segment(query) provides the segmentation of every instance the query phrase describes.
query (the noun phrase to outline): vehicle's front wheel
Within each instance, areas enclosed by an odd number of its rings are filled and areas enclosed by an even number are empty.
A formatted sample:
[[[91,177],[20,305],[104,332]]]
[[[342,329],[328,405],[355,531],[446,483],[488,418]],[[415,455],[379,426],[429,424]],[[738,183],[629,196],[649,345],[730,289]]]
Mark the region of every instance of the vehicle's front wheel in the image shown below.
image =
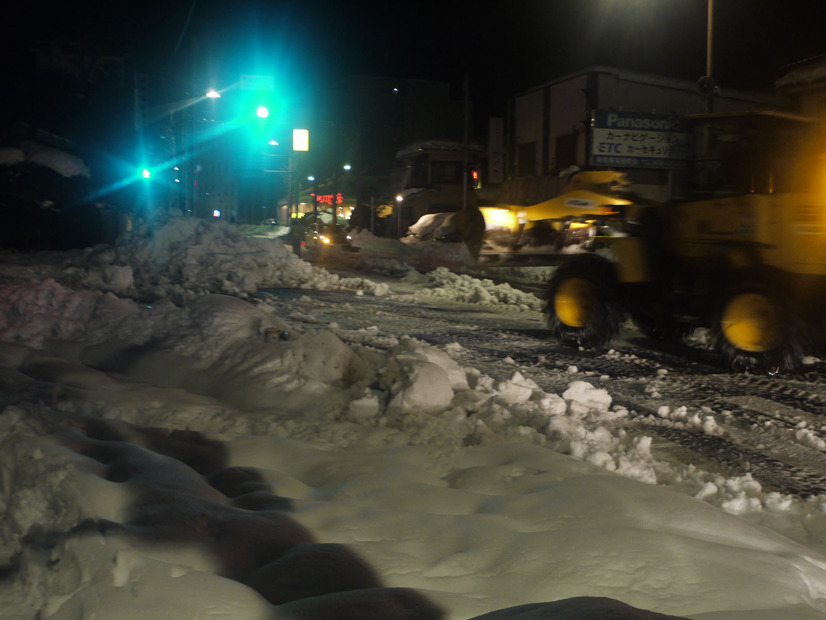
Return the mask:
[[[546,323],[552,334],[570,346],[588,348],[602,347],[612,340],[619,331],[621,319],[616,281],[609,263],[596,257],[589,256],[570,260],[557,268],[551,277],[545,309]]]
[[[799,365],[804,355],[804,337],[805,333],[798,318],[782,295],[778,292],[759,284],[744,284],[733,289],[726,295],[712,326],[715,347],[729,365],[736,371],[749,371],[773,373],[793,369]]]

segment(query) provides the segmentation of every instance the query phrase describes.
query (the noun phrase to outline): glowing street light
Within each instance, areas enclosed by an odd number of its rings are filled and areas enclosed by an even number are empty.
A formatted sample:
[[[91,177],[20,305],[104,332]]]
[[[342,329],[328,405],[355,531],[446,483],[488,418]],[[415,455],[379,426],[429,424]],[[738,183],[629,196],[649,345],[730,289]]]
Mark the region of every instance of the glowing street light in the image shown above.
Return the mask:
[[[397,194],[395,198],[397,203],[397,211],[396,215],[397,229],[397,237],[401,239],[401,215],[402,205],[404,198],[401,194]]]
[[[222,96],[220,92],[212,88],[207,91],[205,96],[208,98],[213,99],[221,98]]]

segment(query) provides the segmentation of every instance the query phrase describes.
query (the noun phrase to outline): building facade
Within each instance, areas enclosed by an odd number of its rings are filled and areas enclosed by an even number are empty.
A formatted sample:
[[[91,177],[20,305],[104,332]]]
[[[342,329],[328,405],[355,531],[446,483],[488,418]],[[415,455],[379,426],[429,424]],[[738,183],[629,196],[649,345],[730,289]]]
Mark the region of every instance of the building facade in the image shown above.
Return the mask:
[[[649,157],[648,148],[653,149],[653,142],[643,151],[644,157],[606,159],[594,147],[613,148],[605,142],[594,143],[600,120],[611,114],[621,118],[626,127],[648,126],[652,123],[666,123],[669,119],[708,111],[708,100],[699,95],[697,83],[601,66],[593,66],[515,95],[509,102],[507,124],[507,179],[503,200],[526,204],[540,201],[557,194],[565,180],[559,173],[572,169],[617,167],[626,169],[638,186],[647,186],[654,192],[667,185],[668,169],[677,163],[667,157]],[[778,95],[719,90],[712,99],[714,112],[734,112],[758,109],[791,109],[790,99]],[[639,139],[642,134],[638,132],[624,137]],[[653,134],[645,134],[646,141],[653,141]]]
[[[826,55],[812,60],[800,63],[792,70],[775,82],[775,86],[778,92],[794,100],[799,113],[826,121]]]

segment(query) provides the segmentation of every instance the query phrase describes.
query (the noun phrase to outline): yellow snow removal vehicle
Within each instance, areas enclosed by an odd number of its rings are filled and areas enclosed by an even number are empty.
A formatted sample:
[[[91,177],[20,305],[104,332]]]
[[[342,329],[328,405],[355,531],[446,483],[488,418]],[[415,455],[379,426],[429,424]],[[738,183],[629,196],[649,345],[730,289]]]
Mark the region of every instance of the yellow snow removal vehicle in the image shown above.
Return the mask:
[[[531,262],[536,263],[536,258],[545,257],[544,262],[558,262],[559,251],[572,246],[585,249],[588,242],[597,232],[599,226],[622,216],[626,207],[632,204],[629,194],[631,184],[624,173],[613,171],[583,171],[575,174],[559,196],[530,206],[502,204],[492,207],[479,207],[485,219],[486,231],[479,257],[481,262],[504,262],[519,259],[521,263]]]
[[[589,252],[565,256],[549,280],[545,313],[548,327],[555,336],[576,347],[604,347],[618,332],[625,316],[632,318],[647,335],[662,338],[678,338],[696,327],[708,328],[715,348],[734,369],[774,373],[796,367],[804,356],[821,348],[826,324],[826,134],[821,124],[805,118],[774,112],[729,113],[689,117],[691,151],[686,167],[671,173],[672,199],[660,205],[610,203],[618,212],[604,230],[594,217],[595,233],[588,241]]]

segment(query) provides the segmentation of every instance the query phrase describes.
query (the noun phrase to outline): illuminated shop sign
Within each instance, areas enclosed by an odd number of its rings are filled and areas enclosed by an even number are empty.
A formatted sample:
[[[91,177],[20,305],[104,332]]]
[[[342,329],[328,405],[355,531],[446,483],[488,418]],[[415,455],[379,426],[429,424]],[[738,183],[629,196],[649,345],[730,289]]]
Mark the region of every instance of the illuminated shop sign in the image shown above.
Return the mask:
[[[689,134],[683,119],[677,116],[632,113],[598,110],[593,112],[591,121],[590,164],[597,167],[644,168],[668,169],[681,167],[688,158]]]

